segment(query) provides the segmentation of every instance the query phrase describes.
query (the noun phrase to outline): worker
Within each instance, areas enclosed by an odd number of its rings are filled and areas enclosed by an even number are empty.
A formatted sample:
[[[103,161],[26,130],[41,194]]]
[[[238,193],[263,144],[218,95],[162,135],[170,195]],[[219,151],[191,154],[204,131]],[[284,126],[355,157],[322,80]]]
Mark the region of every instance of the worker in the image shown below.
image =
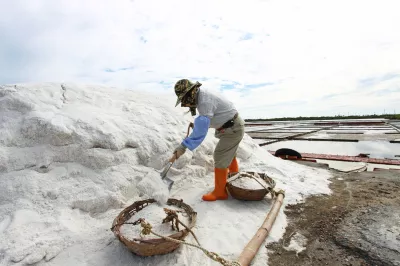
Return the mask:
[[[198,82],[194,83],[187,79],[182,79],[176,82],[174,89],[178,98],[175,107],[180,103],[182,107],[189,107],[192,116],[196,116],[196,108],[199,114],[194,120],[192,133],[182,141],[180,145],[175,149],[170,161],[177,159],[185,153],[187,148],[192,151],[200,145],[207,135],[209,128],[215,128],[215,137],[219,139],[213,154],[214,162],[215,187],[213,191],[201,197],[205,201],[209,201],[224,200],[228,198],[226,187],[228,173],[234,173],[239,172],[239,166],[236,158],[239,145],[244,135],[244,121],[239,115],[233,104],[226,98],[202,88],[202,84]]]

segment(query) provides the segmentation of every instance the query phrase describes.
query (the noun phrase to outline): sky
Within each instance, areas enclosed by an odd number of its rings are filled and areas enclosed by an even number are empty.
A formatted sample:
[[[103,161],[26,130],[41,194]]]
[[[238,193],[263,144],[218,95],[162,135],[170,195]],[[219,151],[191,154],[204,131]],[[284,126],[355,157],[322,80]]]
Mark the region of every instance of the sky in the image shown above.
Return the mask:
[[[232,101],[244,118],[265,118],[303,116],[376,114],[400,112],[400,17],[398,13],[400,3],[395,0],[334,1],[306,0],[301,1],[283,0],[214,1],[174,0],[167,1],[157,0],[85,0],[26,0],[0,1],[0,84],[35,82],[74,82],[115,86],[140,90],[169,93],[174,97],[173,84],[181,78],[188,78],[202,83],[204,88],[220,91]]]

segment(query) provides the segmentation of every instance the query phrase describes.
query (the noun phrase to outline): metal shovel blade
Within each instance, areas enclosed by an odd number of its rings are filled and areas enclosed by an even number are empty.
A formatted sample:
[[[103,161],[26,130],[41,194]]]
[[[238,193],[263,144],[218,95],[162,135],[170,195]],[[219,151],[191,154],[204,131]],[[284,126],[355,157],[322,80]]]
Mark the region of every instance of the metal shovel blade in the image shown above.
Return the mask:
[[[174,181],[167,177],[167,174],[173,163],[171,162],[168,163],[168,164],[161,173],[160,175],[162,180],[163,180],[163,181],[167,186],[169,191],[171,190],[172,186],[174,183]]]

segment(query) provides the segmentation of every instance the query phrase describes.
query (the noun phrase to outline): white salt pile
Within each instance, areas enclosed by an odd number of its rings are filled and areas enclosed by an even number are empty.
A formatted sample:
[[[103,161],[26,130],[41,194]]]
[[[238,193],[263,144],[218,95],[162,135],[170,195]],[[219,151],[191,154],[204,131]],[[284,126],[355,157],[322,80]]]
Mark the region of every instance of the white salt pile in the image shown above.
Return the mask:
[[[264,180],[257,176],[251,177],[253,178],[244,176],[236,179],[232,181],[232,185],[236,186],[241,188],[254,190],[261,189],[262,189],[268,186],[267,185]]]
[[[145,176],[137,185],[138,190],[149,198],[152,198],[156,200],[159,205],[165,205],[169,197],[169,193],[167,185],[163,182],[159,173],[154,171],[149,171]]]
[[[0,266],[26,265],[49,266],[89,265],[103,266],[144,265],[209,266],[217,265],[200,250],[186,247],[167,255],[142,258],[134,255],[127,249],[123,248],[110,230],[111,223],[123,208],[136,201],[152,198],[165,203],[169,191],[161,179],[159,171],[165,166],[165,162],[186,133],[188,123],[194,121],[190,115],[183,115],[183,108],[175,108],[176,96],[170,92],[166,95],[154,94],[102,86],[50,83],[37,84],[21,84],[0,86]],[[213,152],[217,142],[212,128],[203,142],[195,151],[187,151],[169,171],[175,182],[169,197],[183,200],[198,213],[195,231],[200,243],[208,249],[222,254],[225,259],[234,260],[242,252],[244,243],[249,241],[262,223],[269,207],[264,202],[220,201],[211,203],[202,201],[201,196],[214,188]],[[277,241],[282,237],[287,223],[284,211],[286,204],[293,204],[312,194],[330,193],[329,184],[331,175],[326,169],[315,169],[277,158],[258,145],[246,134],[239,147],[237,157],[243,171],[263,172],[275,180],[279,189],[286,191],[284,203],[268,238],[268,242]],[[266,265],[268,249],[260,249],[251,265]],[[154,207],[159,207],[161,217],[148,220],[155,226],[160,225],[164,214],[160,205],[153,203]],[[160,227],[154,230],[165,233]],[[143,209],[138,218],[145,214]],[[169,230],[170,223],[164,227]]]
[[[148,223],[152,226],[152,231],[156,233],[164,236],[168,236],[177,232],[176,230],[172,230],[171,222],[166,223],[162,223],[163,219],[167,217],[167,215],[161,206],[153,203],[141,210],[128,220],[127,223],[132,223],[136,221],[140,218],[143,218]],[[141,225],[125,224],[121,226],[121,234],[128,239],[140,238],[145,239],[153,239],[158,237],[152,234],[141,237],[140,233],[142,229]],[[183,223],[188,226],[189,219],[185,213],[178,212],[178,219]],[[175,208],[172,206],[167,206],[168,209],[176,211],[181,211],[181,209]],[[185,228],[179,223],[179,231]]]

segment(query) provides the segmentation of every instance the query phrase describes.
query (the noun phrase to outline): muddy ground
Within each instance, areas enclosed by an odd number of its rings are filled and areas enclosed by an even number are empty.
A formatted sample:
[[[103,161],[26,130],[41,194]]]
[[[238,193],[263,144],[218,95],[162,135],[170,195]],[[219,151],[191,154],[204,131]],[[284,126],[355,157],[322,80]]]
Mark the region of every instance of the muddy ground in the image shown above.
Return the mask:
[[[289,224],[282,240],[277,243],[272,243],[267,246],[269,253],[268,265],[355,265],[400,265],[400,171],[383,171],[352,173],[342,173],[334,171],[334,176],[330,187],[332,191],[331,195],[313,196],[306,199],[304,203],[288,206],[285,210],[289,220]],[[305,250],[295,251],[289,247],[292,240],[292,244],[304,242]]]

